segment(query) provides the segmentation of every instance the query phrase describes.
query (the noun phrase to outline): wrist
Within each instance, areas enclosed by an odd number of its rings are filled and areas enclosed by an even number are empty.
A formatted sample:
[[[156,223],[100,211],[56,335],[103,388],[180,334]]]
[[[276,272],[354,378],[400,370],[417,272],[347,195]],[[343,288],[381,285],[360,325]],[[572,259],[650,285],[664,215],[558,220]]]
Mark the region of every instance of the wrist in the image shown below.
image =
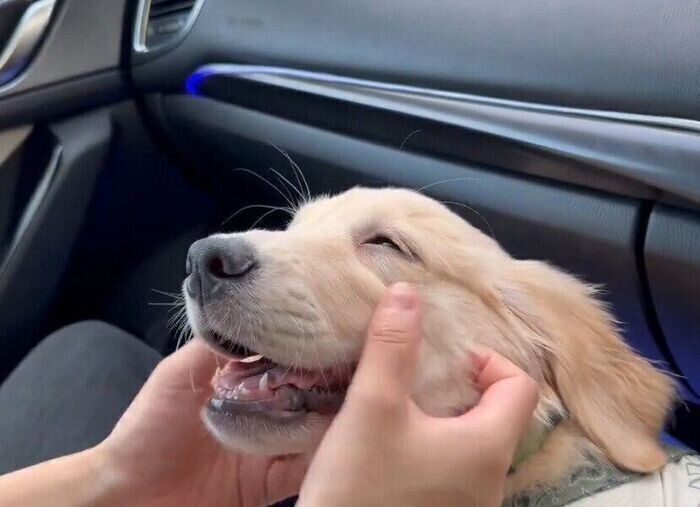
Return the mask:
[[[94,447],[81,452],[77,456],[81,461],[89,482],[89,494],[96,506],[121,505],[128,499],[127,495],[132,496],[134,492],[129,490],[129,486],[124,473],[111,458],[108,451],[104,445],[100,444]]]
[[[62,507],[133,505],[133,502],[125,502],[127,489],[123,487],[121,482],[106,463],[105,456],[99,448],[93,448],[81,452],[57,458],[4,475],[0,477],[0,505],[5,506],[24,505]]]

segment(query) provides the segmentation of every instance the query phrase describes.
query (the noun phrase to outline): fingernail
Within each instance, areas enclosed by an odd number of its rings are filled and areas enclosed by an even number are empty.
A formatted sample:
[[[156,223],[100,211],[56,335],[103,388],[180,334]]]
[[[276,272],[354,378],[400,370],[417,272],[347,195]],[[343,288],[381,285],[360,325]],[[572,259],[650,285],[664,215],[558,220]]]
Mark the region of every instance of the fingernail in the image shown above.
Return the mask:
[[[417,304],[417,295],[415,290],[409,283],[397,283],[390,287],[387,300],[387,307],[405,310],[411,310],[415,308]]]

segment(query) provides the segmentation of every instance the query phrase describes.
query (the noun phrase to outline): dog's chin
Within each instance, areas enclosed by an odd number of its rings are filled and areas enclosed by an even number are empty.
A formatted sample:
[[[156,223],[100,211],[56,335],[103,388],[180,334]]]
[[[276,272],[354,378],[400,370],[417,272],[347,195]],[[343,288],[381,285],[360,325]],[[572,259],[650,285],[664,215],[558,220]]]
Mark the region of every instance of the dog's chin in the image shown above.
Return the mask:
[[[233,451],[262,456],[274,456],[294,454],[310,454],[314,451],[331,422],[333,417],[309,412],[295,414],[229,413],[214,407],[210,401],[202,410],[202,418],[209,431],[223,446]]]

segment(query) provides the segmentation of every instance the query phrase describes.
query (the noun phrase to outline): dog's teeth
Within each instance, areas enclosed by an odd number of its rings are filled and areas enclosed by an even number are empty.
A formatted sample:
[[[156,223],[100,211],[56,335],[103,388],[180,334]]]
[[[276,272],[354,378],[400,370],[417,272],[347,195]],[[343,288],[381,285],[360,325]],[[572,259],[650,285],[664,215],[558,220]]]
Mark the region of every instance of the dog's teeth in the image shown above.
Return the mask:
[[[232,399],[238,400],[241,394],[243,388],[243,384],[240,384],[230,391],[230,395]]]
[[[240,395],[244,397],[248,396],[251,392],[250,390],[244,387],[243,386],[240,392]]]
[[[218,410],[221,409],[224,400],[216,398],[218,399],[213,399],[211,403],[214,408]]]
[[[264,391],[268,389],[269,381],[269,376],[267,371],[260,379],[259,384],[259,389]]]
[[[263,357],[260,353],[256,355],[251,356],[241,359],[240,358],[240,362],[246,363],[250,363],[258,361],[262,359]]]

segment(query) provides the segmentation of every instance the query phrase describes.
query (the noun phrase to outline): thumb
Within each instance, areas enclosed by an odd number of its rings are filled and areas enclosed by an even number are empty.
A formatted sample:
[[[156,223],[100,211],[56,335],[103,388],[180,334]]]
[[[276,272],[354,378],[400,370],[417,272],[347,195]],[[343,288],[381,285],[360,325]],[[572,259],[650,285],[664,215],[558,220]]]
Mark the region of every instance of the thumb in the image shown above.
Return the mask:
[[[217,356],[201,338],[193,338],[185,345],[165,358],[158,366],[151,376],[151,381],[162,386],[191,389],[203,396],[207,396],[211,389],[209,384],[217,368]]]
[[[349,400],[359,396],[365,400],[372,400],[386,406],[402,403],[411,389],[421,331],[418,294],[410,284],[400,283],[389,288],[380,302],[371,322],[366,343],[348,394]]]
[[[495,352],[491,352],[485,355],[474,358],[480,371],[477,378],[477,382],[482,390],[482,395],[477,405],[461,417],[483,424],[486,427],[496,427],[514,446],[525,431],[539,400],[539,388],[537,382],[510,361]]]

